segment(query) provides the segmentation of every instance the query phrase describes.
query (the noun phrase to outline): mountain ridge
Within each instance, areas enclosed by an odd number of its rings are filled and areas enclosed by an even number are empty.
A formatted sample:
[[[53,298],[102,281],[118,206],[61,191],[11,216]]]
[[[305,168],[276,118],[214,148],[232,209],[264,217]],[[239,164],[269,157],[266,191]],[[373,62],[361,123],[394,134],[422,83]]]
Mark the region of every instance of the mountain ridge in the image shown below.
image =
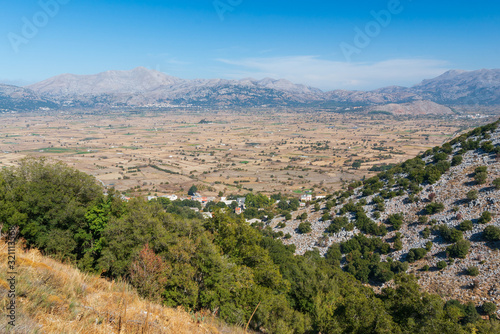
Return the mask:
[[[213,107],[229,106],[240,107],[263,106],[298,106],[353,105],[365,106],[428,100],[435,103],[447,105],[500,105],[500,69],[483,69],[474,71],[450,70],[435,78],[425,80],[411,87],[393,86],[382,87],[371,91],[354,91],[339,89],[328,91],[282,79],[265,78],[260,80],[252,78],[244,78],[239,80],[219,79],[184,79],[142,67],[138,67],[128,71],[113,70],[90,75],[62,74],[31,85],[20,87],[8,85],[0,85],[0,110],[17,105],[11,101],[17,99],[31,101],[35,107],[42,104],[50,108],[77,107],[97,108],[102,106],[113,107],[159,107],[173,105],[183,105]]]

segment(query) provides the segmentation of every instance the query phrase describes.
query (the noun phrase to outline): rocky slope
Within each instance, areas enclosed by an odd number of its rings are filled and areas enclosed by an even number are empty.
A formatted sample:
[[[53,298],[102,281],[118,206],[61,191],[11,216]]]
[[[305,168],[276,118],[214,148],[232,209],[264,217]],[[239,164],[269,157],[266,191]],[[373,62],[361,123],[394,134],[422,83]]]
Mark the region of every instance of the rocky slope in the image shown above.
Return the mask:
[[[417,248],[425,248],[428,242],[432,241],[432,248],[423,258],[409,264],[408,272],[412,272],[420,278],[419,283],[424,289],[439,294],[448,299],[457,299],[463,302],[472,301],[479,305],[485,302],[492,302],[500,307],[500,241],[486,241],[483,232],[489,226],[500,227],[500,190],[493,185],[494,180],[500,178],[500,129],[498,121],[496,127],[492,133],[471,135],[467,140],[478,141],[482,144],[490,142],[494,149],[488,152],[481,148],[467,150],[463,153],[460,142],[454,143],[447,162],[451,162],[452,157],[460,154],[463,159],[461,163],[448,169],[435,183],[423,182],[417,195],[405,189],[404,194],[383,200],[384,211],[378,210],[374,199],[381,196],[379,192],[368,196],[362,196],[363,187],[353,190],[353,194],[329,211],[333,217],[340,217],[339,212],[347,202],[360,203],[364,211],[377,225],[386,227],[389,232],[380,239],[391,245],[391,250],[387,255],[381,254],[381,260],[389,258],[404,262],[408,260],[409,250]],[[321,203],[321,211],[315,212],[311,206],[296,213],[294,217],[306,212],[312,225],[312,233],[300,234],[297,229],[300,223],[298,219],[286,222],[286,227],[280,228],[276,225],[284,220],[280,217],[276,218],[270,224],[276,232],[281,231],[285,234],[290,234],[291,238],[282,240],[287,244],[296,244],[296,254],[302,254],[309,250],[318,249],[323,256],[331,245],[344,242],[359,234],[365,234],[356,227],[352,230],[343,228],[337,233],[325,234],[332,220],[321,220],[325,210],[325,202]],[[470,241],[470,248],[465,258],[447,258],[446,250],[454,243],[444,239],[439,231],[442,226],[446,226],[453,230],[459,230],[461,222],[471,220],[472,229],[463,231],[463,239]],[[393,229],[388,223],[388,218],[394,214],[403,214],[404,222],[399,230]],[[476,182],[474,178],[476,167],[487,167],[487,176],[483,183]],[[444,204],[444,211],[428,214],[425,210],[431,202]],[[490,212],[492,217],[491,222],[481,222],[480,218],[484,211]],[[402,249],[395,248],[394,239],[397,232],[401,234]],[[476,267],[480,273],[476,276],[467,275],[467,268]],[[423,158],[427,166],[433,165],[433,154]],[[447,261],[447,267],[441,271],[437,269],[438,261]],[[397,184],[392,186],[386,186],[381,190],[394,191],[401,189]],[[356,224],[356,216],[352,213],[345,213],[351,223]],[[477,199],[468,199],[467,194],[472,190],[477,191]],[[403,174],[395,174],[395,179],[407,177]],[[426,265],[431,269],[427,271],[422,270]],[[426,234],[426,230],[432,233]]]

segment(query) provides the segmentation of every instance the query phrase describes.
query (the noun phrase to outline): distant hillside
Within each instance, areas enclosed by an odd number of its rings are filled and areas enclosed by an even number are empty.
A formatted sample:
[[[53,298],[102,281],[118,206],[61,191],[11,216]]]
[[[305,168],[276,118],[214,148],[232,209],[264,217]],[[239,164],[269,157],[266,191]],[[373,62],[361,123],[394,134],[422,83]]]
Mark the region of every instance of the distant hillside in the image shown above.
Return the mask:
[[[340,89],[327,92],[308,86],[293,83],[287,80],[266,78],[261,80],[249,78],[238,80],[214,79],[202,79],[188,80],[174,77],[158,71],[139,67],[129,71],[109,71],[93,75],[63,74],[23,88],[4,85],[0,86],[0,109],[15,110],[35,110],[39,108],[48,107],[53,109],[68,108],[136,107],[155,108],[173,106],[226,107],[284,106],[293,107],[326,107],[365,106],[410,103],[415,101],[426,100],[448,106],[459,105],[492,106],[500,105],[500,70],[459,71],[455,70],[447,72],[437,78],[426,80],[412,87],[391,86],[370,91],[349,91]]]
[[[416,101],[408,103],[396,104],[395,103],[383,105],[372,106],[368,108],[369,113],[386,112],[395,115],[448,115],[453,114],[453,111],[448,107],[429,101]]]

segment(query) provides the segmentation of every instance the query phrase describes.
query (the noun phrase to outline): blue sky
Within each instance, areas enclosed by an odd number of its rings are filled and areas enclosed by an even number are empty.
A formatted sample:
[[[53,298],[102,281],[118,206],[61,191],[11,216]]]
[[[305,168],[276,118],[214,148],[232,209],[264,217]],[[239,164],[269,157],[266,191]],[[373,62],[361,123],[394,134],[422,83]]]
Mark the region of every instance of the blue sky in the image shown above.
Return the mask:
[[[26,84],[64,73],[91,74],[109,70],[127,70],[140,66],[159,70],[170,75],[186,78],[219,78],[238,79],[249,77],[260,79],[265,77],[284,78],[324,89],[372,89],[394,84],[409,86],[438,75],[449,69],[464,69],[499,68],[500,40],[500,3],[491,0],[463,1],[390,0],[380,1],[321,1],[205,0],[201,1],[53,0],[4,0],[0,14],[0,83]]]

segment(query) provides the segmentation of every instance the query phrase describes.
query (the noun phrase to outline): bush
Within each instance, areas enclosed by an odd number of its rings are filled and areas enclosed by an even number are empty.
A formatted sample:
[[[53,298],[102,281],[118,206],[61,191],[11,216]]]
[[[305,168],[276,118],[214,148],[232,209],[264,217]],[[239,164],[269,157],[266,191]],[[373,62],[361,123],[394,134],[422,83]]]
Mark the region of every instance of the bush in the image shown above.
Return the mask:
[[[485,302],[481,307],[482,312],[483,312],[489,316],[491,316],[490,317],[496,313],[497,307],[494,303],[489,302]]]
[[[393,214],[388,217],[387,222],[390,226],[391,224],[395,230],[399,230],[401,227],[403,223],[403,218],[402,214]]]
[[[482,184],[486,183],[487,177],[487,172],[483,172],[475,174],[474,178],[475,180],[478,184]]]
[[[425,209],[426,213],[429,215],[430,215],[441,212],[445,209],[444,204],[434,202],[436,203],[431,203],[426,206]]]
[[[470,190],[467,194],[466,196],[469,201],[472,201],[477,199],[478,197],[478,191],[476,190]]]
[[[500,189],[500,178],[495,178],[497,179],[493,180],[493,183],[492,183],[494,187],[498,190]]]
[[[447,267],[447,265],[446,261],[443,260],[438,262],[437,263],[436,265],[439,270],[441,270]]]
[[[470,248],[470,242],[467,240],[459,240],[454,244],[448,247],[447,246],[446,252],[449,257],[458,258],[466,258],[467,255]]]
[[[469,231],[473,229],[473,224],[471,220],[465,220],[459,224],[458,228],[462,231]]]
[[[440,235],[445,239],[445,241],[452,243],[456,242],[462,239],[463,237],[463,233],[459,230],[454,229],[450,229],[447,225],[441,225],[439,228]]]
[[[425,248],[428,252],[429,251],[432,249],[433,243],[430,241],[429,240],[426,244]]]
[[[429,220],[427,216],[420,216],[418,217],[418,221],[420,224],[424,224],[428,223],[428,219]]]
[[[471,276],[475,276],[479,275],[479,269],[476,267],[471,267],[467,268],[467,274]]]
[[[492,219],[491,213],[488,211],[484,211],[478,221],[479,224],[485,224],[491,221]]]
[[[424,265],[422,268],[423,271],[428,271],[430,269],[429,265]]]
[[[342,228],[346,226],[349,222],[348,218],[346,217],[335,217],[325,231],[327,233],[336,233],[340,232]]]
[[[431,233],[430,229],[427,226],[422,232],[422,237],[425,239],[429,238],[429,237]]]
[[[460,165],[462,163],[463,159],[461,155],[457,155],[452,158],[452,160],[451,165],[454,166]]]
[[[500,241],[500,228],[492,225],[488,226],[484,229],[483,234],[484,239],[488,240],[489,241]]]
[[[298,227],[298,232],[301,234],[306,234],[311,232],[312,231],[312,227],[310,222],[303,222],[305,223],[300,223]]]
[[[421,259],[427,254],[427,250],[423,248],[413,248],[409,250],[408,257],[408,262],[410,262],[411,263]]]

